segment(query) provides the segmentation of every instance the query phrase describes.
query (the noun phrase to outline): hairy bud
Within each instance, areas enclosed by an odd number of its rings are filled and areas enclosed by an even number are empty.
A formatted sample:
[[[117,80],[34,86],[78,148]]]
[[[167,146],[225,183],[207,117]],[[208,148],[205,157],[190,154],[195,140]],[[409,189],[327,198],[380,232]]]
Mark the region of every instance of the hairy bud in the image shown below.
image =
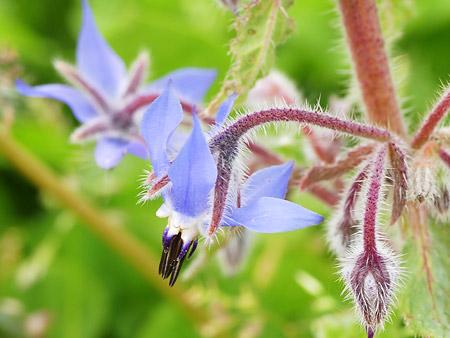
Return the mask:
[[[387,147],[381,147],[372,163],[371,173],[366,198],[363,227],[359,240],[355,240],[356,246],[343,261],[341,274],[346,282],[346,288],[354,300],[357,309],[366,328],[368,336],[372,338],[378,326],[382,326],[388,314],[398,279],[399,269],[395,255],[383,243],[378,233],[377,218],[379,210],[380,199],[383,195],[382,186],[384,179],[387,151]]]
[[[379,326],[382,326],[389,314],[389,309],[392,302],[399,277],[399,266],[396,258],[390,249],[382,246],[381,243],[377,243],[381,249],[376,251],[363,251],[361,246],[360,250],[355,250],[354,253],[348,256],[343,264],[342,272],[343,278],[346,283],[346,288],[354,301],[358,312],[361,317],[362,322],[366,328],[369,336],[374,334]]]

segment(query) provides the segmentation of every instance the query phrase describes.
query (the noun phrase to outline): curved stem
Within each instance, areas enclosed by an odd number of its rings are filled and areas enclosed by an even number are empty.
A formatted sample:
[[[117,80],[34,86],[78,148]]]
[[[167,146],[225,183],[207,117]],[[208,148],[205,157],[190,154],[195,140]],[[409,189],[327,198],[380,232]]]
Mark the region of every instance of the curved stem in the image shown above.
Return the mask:
[[[39,188],[51,194],[67,208],[71,210],[81,219],[84,226],[103,241],[129,264],[146,280],[148,284],[169,300],[176,306],[193,322],[198,325],[205,323],[208,318],[202,310],[187,300],[183,291],[180,287],[169,288],[157,275],[158,267],[158,260],[149,250],[123,230],[110,222],[102,213],[80,196],[68,188],[66,184],[60,181],[52,170],[40,161],[10,137],[0,125],[0,152],[9,162],[18,171],[33,184]]]
[[[392,134],[387,130],[372,126],[369,126],[355,122],[341,119],[314,111],[309,111],[290,108],[275,108],[264,110],[243,116],[223,131],[214,137],[210,142],[210,146],[213,150],[216,145],[220,147],[221,143],[233,141],[235,143],[249,131],[256,127],[266,124],[276,122],[298,122],[317,126],[344,133],[351,135],[370,139],[382,142],[387,142],[392,138]]]
[[[217,168],[218,176],[214,190],[214,201],[211,222],[208,233],[211,237],[220,225],[225,209],[228,190],[228,185],[231,174],[234,159],[238,153],[238,149],[242,138],[250,131],[256,127],[275,122],[298,122],[322,127],[336,131],[374,140],[381,142],[386,142],[392,139],[392,135],[389,131],[372,126],[364,125],[356,122],[344,120],[314,111],[309,111],[290,108],[275,108],[257,112],[243,116],[224,130],[212,138],[209,143],[211,151],[218,153]]]

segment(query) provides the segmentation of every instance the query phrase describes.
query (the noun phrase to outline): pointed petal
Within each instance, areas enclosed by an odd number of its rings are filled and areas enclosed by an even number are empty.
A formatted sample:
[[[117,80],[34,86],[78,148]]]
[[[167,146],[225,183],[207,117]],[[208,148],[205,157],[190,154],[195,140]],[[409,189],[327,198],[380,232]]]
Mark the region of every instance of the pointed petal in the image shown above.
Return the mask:
[[[147,88],[150,90],[160,91],[164,89],[169,79],[172,80],[173,86],[177,93],[180,97],[189,101],[192,103],[200,103],[217,76],[217,71],[212,69],[192,68],[184,68],[172,72],[157,80],[150,84]]]
[[[277,233],[295,230],[318,224],[323,221],[323,217],[314,212],[304,208],[297,204],[292,202],[276,198],[268,197],[262,197],[252,204],[246,207],[235,209],[230,217],[225,220],[226,225],[234,226],[239,225],[244,226],[256,232],[269,233]]]
[[[165,174],[170,164],[167,153],[168,142],[173,132],[181,122],[183,117],[182,109],[179,101],[170,83],[164,92],[155,100],[152,103],[144,114],[141,124],[141,129],[142,135],[147,144],[154,171],[157,177],[159,177]]]
[[[242,192],[242,205],[245,206],[252,204],[258,199],[262,197],[272,197],[282,199],[286,196],[288,181],[293,168],[294,162],[291,161],[284,164],[272,166],[258,171],[249,177],[249,178],[244,185]]]
[[[225,122],[229,115],[231,111],[237,95],[238,94],[234,93],[223,103],[222,103],[217,112],[216,117],[216,127],[219,127]]]
[[[69,86],[61,84],[50,84],[31,87],[26,84],[19,79],[16,79],[16,88],[19,93],[26,96],[35,97],[44,97],[58,100],[68,105],[72,111],[74,115],[80,122],[84,123],[98,115],[94,107],[81,92]]]
[[[187,216],[194,217],[202,213],[207,208],[208,202],[209,194],[215,184],[217,173],[216,165],[205,138],[198,119],[193,113],[194,122],[193,129],[190,136],[181,150],[179,154],[170,167],[168,174],[173,185],[171,190],[170,197],[172,205],[175,211]]]
[[[126,68],[123,61],[112,49],[100,33],[97,28],[93,14],[87,0],[82,0],[82,7],[83,13],[82,24],[77,43],[76,58],[77,66],[85,77],[108,94],[112,96],[117,95],[121,85],[126,79]]]
[[[97,143],[94,153],[97,165],[101,168],[106,169],[110,169],[116,166],[127,152],[128,147],[130,143],[128,141],[110,138],[101,138]]]

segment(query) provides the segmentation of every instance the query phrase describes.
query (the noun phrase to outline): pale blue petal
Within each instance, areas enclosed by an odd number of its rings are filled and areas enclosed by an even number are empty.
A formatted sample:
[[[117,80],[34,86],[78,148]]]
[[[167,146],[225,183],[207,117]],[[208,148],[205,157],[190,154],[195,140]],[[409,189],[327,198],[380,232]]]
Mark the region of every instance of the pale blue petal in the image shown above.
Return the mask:
[[[225,122],[229,115],[231,111],[236,98],[237,93],[233,93],[224,103],[222,103],[217,112],[216,117],[216,122],[215,120],[216,127],[219,127]]]
[[[127,150],[127,152],[137,157],[139,157],[145,160],[148,159],[148,152],[146,146],[143,142],[137,141],[133,141],[129,143]]]
[[[214,81],[217,75],[217,71],[212,69],[192,68],[184,68],[172,72],[153,82],[146,88],[150,90],[159,91],[164,89],[169,79],[172,81],[175,90],[180,97],[193,103],[200,103],[203,99],[206,93]]]
[[[98,115],[95,109],[81,92],[72,87],[61,84],[49,84],[32,87],[26,84],[19,79],[16,79],[16,88],[19,93],[26,96],[35,97],[42,97],[54,99],[63,102],[69,106],[77,120],[84,123],[97,116]]]
[[[77,43],[76,58],[77,67],[83,75],[99,88],[111,96],[116,96],[122,83],[127,77],[126,67],[123,61],[114,51],[109,45],[100,33],[97,28],[93,14],[87,0],[82,0],[82,7],[83,13],[82,24]]]
[[[208,206],[209,193],[214,186],[217,175],[216,165],[205,138],[198,119],[193,113],[193,129],[188,139],[175,160],[169,168],[168,175],[172,183],[170,195],[170,202],[175,211],[187,216],[192,217],[197,216],[206,210]]]
[[[268,233],[277,233],[295,230],[318,224],[323,221],[323,217],[316,213],[304,208],[297,204],[289,201],[271,197],[262,197],[252,204],[246,207],[235,209],[231,215],[225,219],[224,225],[234,226],[239,225],[243,226],[257,232]]]
[[[141,129],[142,135],[147,144],[154,171],[158,178],[167,173],[170,164],[167,153],[168,142],[173,132],[181,122],[183,118],[183,114],[180,102],[171,85],[169,84],[164,92],[152,103],[144,114],[141,124]]]
[[[258,171],[251,175],[244,185],[241,192],[242,204],[244,206],[252,204],[258,199],[262,197],[271,197],[283,199],[286,195],[288,182],[290,176],[295,162],[291,161],[281,165],[275,165]]]
[[[106,169],[110,169],[116,166],[127,152],[129,144],[129,141],[105,137],[98,140],[94,153],[97,165],[101,168]]]

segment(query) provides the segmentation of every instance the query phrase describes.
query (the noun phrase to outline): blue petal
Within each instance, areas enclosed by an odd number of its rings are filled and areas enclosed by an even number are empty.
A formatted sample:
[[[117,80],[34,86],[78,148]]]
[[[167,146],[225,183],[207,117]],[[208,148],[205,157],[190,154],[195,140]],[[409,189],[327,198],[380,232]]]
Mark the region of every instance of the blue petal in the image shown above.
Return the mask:
[[[129,145],[129,141],[105,137],[98,140],[94,153],[97,165],[101,168],[106,169],[110,169],[116,166],[127,152]]]
[[[225,225],[231,226],[240,225],[257,232],[268,233],[277,233],[295,230],[318,224],[323,221],[323,217],[316,213],[304,208],[297,204],[289,201],[271,197],[262,197],[252,204],[246,207],[235,209],[230,217],[225,218]]]
[[[192,68],[184,68],[172,72],[157,80],[150,84],[147,88],[151,90],[160,91],[164,89],[169,79],[172,81],[174,89],[180,97],[193,103],[200,103],[217,76],[217,71],[212,69]]]
[[[147,144],[148,149],[153,168],[157,177],[160,177],[166,173],[170,164],[167,154],[168,141],[174,131],[181,122],[183,118],[183,114],[181,105],[169,82],[165,91],[152,103],[144,114],[141,124],[141,129],[142,135]]]
[[[133,141],[129,143],[127,150],[127,152],[137,157],[139,157],[145,160],[148,159],[148,152],[146,146],[143,142],[137,141]]]
[[[32,97],[44,97],[58,100],[68,105],[71,109],[75,117],[82,123],[86,122],[98,115],[95,109],[81,92],[69,86],[61,84],[50,84],[31,87],[26,84],[19,79],[16,79],[16,88],[20,94]]]
[[[77,66],[81,73],[94,84],[111,96],[116,96],[122,83],[126,78],[126,67],[123,61],[113,50],[99,32],[92,12],[87,1],[82,0],[83,15],[82,24],[77,43],[76,58]]]
[[[242,205],[245,206],[252,204],[258,199],[262,197],[272,197],[282,199],[286,196],[288,181],[293,168],[294,162],[291,161],[284,164],[272,166],[258,171],[249,177],[242,189]]]
[[[172,183],[170,195],[170,202],[175,211],[187,216],[194,217],[199,215],[207,209],[208,205],[209,194],[214,186],[217,175],[216,165],[205,138],[198,119],[194,113],[193,115],[194,124],[191,134],[175,160],[169,168],[168,175]]]
[[[216,117],[216,122],[215,120],[216,127],[219,127],[225,122],[229,115],[231,111],[236,98],[237,93],[233,93],[224,103],[222,103],[217,112]]]

